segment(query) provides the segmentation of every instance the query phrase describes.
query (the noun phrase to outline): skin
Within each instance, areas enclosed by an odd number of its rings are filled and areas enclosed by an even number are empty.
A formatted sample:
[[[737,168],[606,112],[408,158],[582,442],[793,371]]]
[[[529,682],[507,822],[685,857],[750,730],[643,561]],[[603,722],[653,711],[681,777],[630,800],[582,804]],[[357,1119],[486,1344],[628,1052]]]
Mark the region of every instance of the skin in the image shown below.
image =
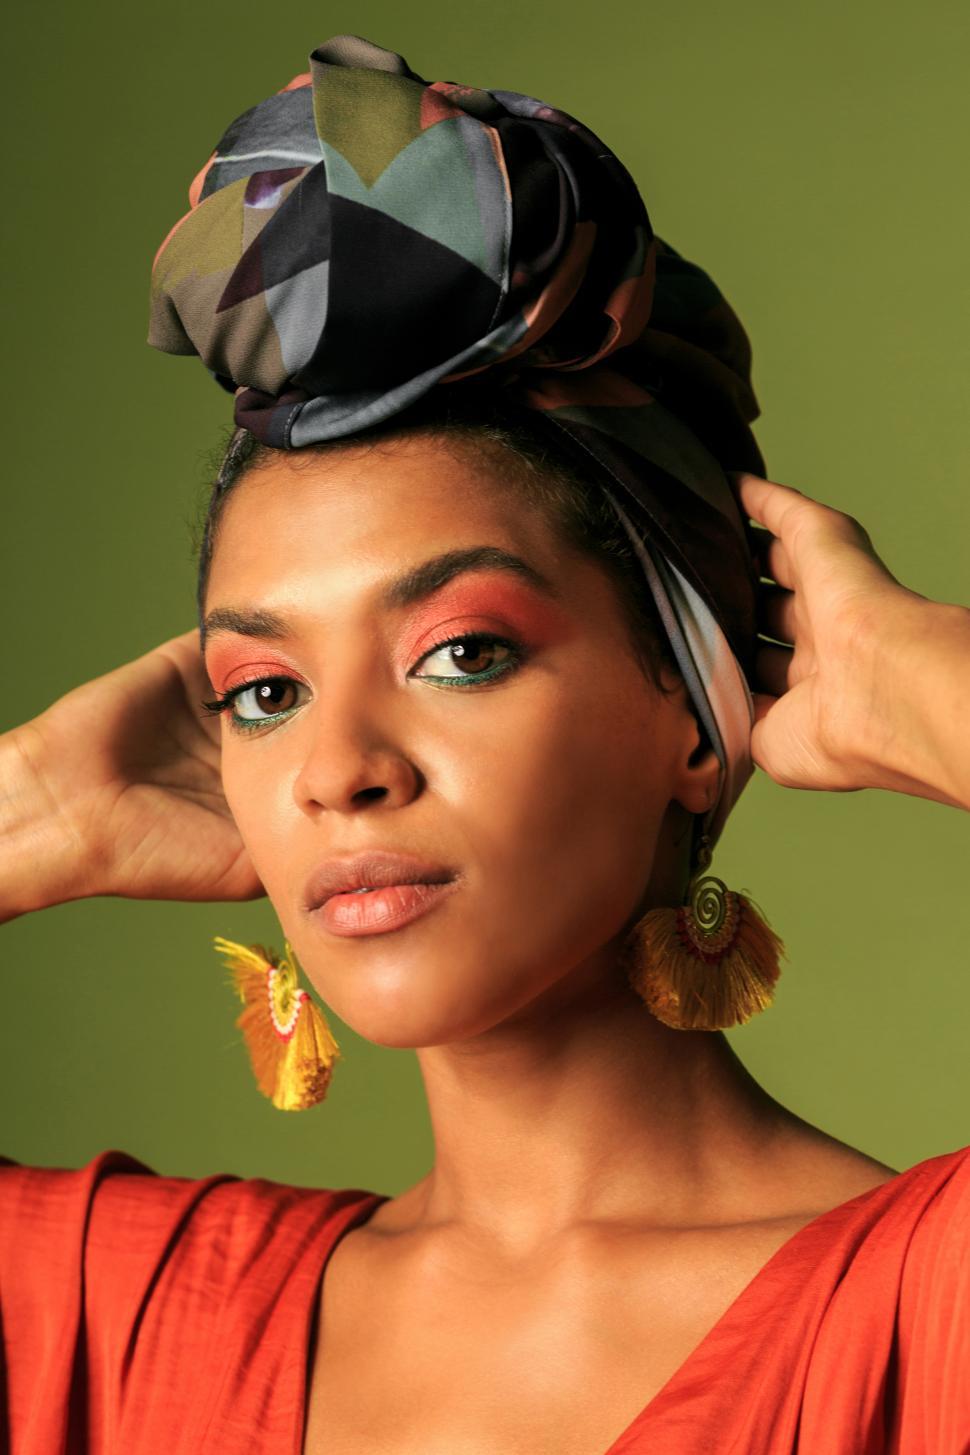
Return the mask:
[[[223,518],[209,583],[207,613],[246,606],[283,617],[288,630],[276,643],[218,630],[207,635],[206,661],[213,684],[290,671],[303,683],[290,717],[239,731],[223,716],[223,782],[227,800],[257,870],[310,979],[328,1004],[365,1037],[384,1045],[427,1047],[504,1037],[510,1022],[524,1028],[612,981],[618,941],[649,890],[663,897],[683,886],[690,814],[703,811],[715,789],[718,762],[710,750],[698,754],[699,733],[683,691],[664,698],[639,671],[613,588],[596,564],[560,544],[538,512],[523,510],[472,463],[411,442],[390,452],[345,451],[310,470],[281,461],[244,479]],[[304,887],[322,858],[373,847],[410,852],[457,869],[461,886],[431,914],[392,934],[350,940],[331,936],[305,909]],[[555,600],[495,568],[463,573],[416,608],[380,609],[379,594],[392,579],[442,553],[487,545],[522,557],[552,584]],[[500,632],[526,645],[529,656],[518,668],[477,686],[449,686],[457,669],[446,650],[420,657],[458,631]],[[285,572],[267,572],[267,561],[285,562]]]
[[[241,482],[222,520],[206,607],[284,614],[287,635],[275,641],[212,632],[203,681],[191,633],[76,691],[0,742],[4,916],[93,892],[181,898],[243,897],[265,889],[321,998],[366,1038],[417,1049],[437,1147],[433,1171],[340,1241],[324,1279],[305,1443],[306,1455],[602,1452],[679,1366],[777,1248],[813,1217],[892,1176],[892,1171],[797,1119],[752,1081],[721,1034],[674,1032],[653,1019],[628,988],[618,958],[624,930],[649,903],[675,903],[687,872],[685,827],[708,804],[717,774],[681,688],[662,695],[637,670],[613,587],[595,564],[567,548],[479,463],[422,438],[298,463],[283,457]],[[887,788],[970,807],[970,790],[956,724],[966,723],[970,614],[911,593],[887,572],[858,523],[792,489],[748,476],[736,482],[768,571],[761,625],[778,643],[761,649],[753,756],[777,781],[805,789]],[[392,934],[353,940],[332,937],[306,912],[302,889],[321,858],[370,845],[414,851],[458,867],[461,887],[427,916]],[[383,610],[378,599],[387,582],[436,553],[484,543],[522,555],[554,585],[555,603],[512,589],[505,572],[477,572],[418,608]],[[419,678],[446,659],[417,659],[456,623],[528,639],[523,666],[480,687],[447,688]],[[302,683],[291,717],[247,735],[199,716],[197,702],[268,663]],[[17,877],[28,850],[33,873]]]

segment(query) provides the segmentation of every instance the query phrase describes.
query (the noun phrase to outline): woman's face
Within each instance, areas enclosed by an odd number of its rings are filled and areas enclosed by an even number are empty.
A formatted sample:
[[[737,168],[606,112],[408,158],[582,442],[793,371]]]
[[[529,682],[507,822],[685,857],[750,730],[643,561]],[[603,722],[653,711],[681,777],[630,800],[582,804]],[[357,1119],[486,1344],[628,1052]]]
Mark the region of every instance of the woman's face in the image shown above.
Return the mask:
[[[292,460],[282,454],[241,480],[222,518],[207,594],[206,666],[215,692],[235,694],[223,717],[223,778],[228,804],[289,941],[322,999],[361,1035],[381,1045],[419,1047],[463,1040],[521,1018],[615,971],[617,946],[669,850],[670,812],[703,812],[717,777],[712,753],[694,754],[700,736],[683,689],[664,697],[642,676],[612,582],[596,563],[562,543],[544,517],[468,449],[422,436]],[[405,877],[448,880],[443,886],[339,894],[320,908],[321,896],[352,881],[350,859],[373,852],[409,856]],[[398,868],[363,860],[362,876],[392,881]]]

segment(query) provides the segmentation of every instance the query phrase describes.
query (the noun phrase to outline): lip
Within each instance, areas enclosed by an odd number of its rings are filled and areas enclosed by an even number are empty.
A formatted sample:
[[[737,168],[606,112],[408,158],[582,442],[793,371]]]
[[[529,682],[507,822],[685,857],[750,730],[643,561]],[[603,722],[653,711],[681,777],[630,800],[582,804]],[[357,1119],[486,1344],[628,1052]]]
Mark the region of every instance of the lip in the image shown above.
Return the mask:
[[[333,858],[324,862],[310,877],[305,890],[304,900],[308,913],[319,918],[329,931],[341,936],[385,933],[400,928],[428,912],[458,887],[458,874],[453,867],[387,851],[370,850],[353,856]],[[367,894],[354,892],[367,888],[373,892]]]

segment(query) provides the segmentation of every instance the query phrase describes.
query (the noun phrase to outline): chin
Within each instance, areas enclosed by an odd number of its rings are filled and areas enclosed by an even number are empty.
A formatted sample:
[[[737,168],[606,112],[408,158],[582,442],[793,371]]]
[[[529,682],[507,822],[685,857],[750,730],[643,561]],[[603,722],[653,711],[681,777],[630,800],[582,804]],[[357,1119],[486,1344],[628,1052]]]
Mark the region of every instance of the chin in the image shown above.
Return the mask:
[[[458,1012],[453,1006],[402,1005],[397,997],[387,999],[375,996],[368,998],[368,1004],[348,1004],[344,1010],[333,1005],[334,1012],[359,1036],[372,1044],[392,1049],[417,1049],[452,1044],[467,1040],[488,1030],[502,1017],[500,1012],[471,1014],[467,1007]]]

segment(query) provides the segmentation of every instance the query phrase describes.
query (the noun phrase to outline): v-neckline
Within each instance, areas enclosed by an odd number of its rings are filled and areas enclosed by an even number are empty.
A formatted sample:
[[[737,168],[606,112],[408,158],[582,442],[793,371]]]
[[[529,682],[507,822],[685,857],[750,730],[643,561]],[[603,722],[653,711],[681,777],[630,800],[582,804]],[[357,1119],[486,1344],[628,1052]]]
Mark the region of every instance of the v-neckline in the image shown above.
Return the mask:
[[[814,1217],[788,1237],[751,1278],[677,1368],[605,1450],[590,1455],[621,1455],[632,1435],[641,1433],[657,1407],[690,1379],[696,1366],[703,1360],[710,1346],[720,1340],[731,1323],[743,1316],[762,1288],[788,1259],[822,1226],[916,1171],[922,1164],[905,1169],[873,1187]],[[304,1455],[304,1448],[314,1345],[315,1318],[322,1316],[323,1285],[328,1266],[335,1250],[349,1232],[366,1224],[383,1204],[391,1200],[389,1195],[369,1193],[354,1207],[354,1211],[325,1248],[316,1276],[308,1280],[312,1298],[304,1322],[304,1365],[302,1397],[297,1406],[294,1455]]]
[[[622,1455],[630,1439],[636,1434],[640,1434],[661,1405],[676,1396],[682,1386],[690,1381],[697,1366],[703,1362],[709,1349],[723,1338],[726,1330],[739,1320],[747,1326],[747,1314],[750,1305],[755,1302],[762,1289],[788,1260],[794,1257],[822,1226],[839,1218],[908,1174],[906,1170],[810,1219],[786,1239],[749,1280],[681,1363],[628,1424],[599,1455]]]

